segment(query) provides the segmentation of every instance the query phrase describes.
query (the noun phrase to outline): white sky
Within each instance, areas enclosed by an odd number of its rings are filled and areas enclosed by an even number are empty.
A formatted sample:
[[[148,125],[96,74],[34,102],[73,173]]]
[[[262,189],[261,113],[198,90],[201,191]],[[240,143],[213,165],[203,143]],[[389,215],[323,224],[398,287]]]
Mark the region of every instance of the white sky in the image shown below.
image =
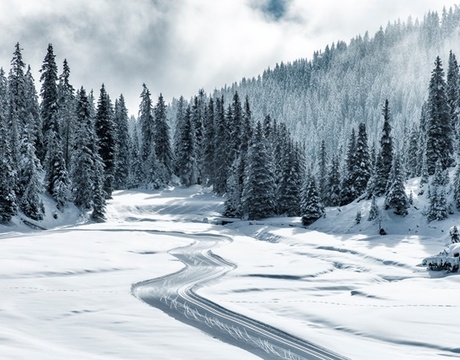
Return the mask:
[[[297,0],[71,0],[0,0],[0,65],[8,72],[15,43],[19,41],[23,50],[24,61],[32,66],[36,82],[39,86],[39,70],[49,42],[53,44],[60,73],[63,60],[67,58],[71,71],[71,81],[76,89],[83,85],[87,90],[94,89],[97,99],[102,82],[113,100],[124,93],[130,114],[137,114],[143,81],[149,88],[155,100],[161,91],[167,100],[183,95],[188,99],[202,87],[208,92],[246,77],[253,77],[279,62],[311,57],[313,52],[337,40],[349,41],[353,37],[368,30],[371,36],[389,21],[406,20],[409,15],[421,19],[428,10],[440,11],[460,2],[449,0],[323,0],[319,1]],[[278,9],[277,16],[269,10],[274,8]]]

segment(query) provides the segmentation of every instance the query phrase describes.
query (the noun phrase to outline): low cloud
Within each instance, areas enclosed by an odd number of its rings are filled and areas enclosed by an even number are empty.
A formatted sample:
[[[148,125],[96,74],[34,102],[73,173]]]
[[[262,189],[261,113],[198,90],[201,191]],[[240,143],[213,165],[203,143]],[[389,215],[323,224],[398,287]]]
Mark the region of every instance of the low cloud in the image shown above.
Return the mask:
[[[126,1],[92,0],[68,1],[38,0],[31,1],[3,0],[0,5],[0,65],[8,71],[15,43],[20,41],[25,62],[31,64],[38,85],[38,73],[49,42],[53,44],[59,68],[66,57],[71,69],[71,80],[74,87],[85,86],[88,90],[94,89],[97,98],[102,82],[113,99],[124,93],[128,103],[130,113],[137,114],[141,84],[145,82],[155,98],[161,91],[167,100],[183,94],[187,99],[203,87],[208,92],[246,77],[256,76],[277,62],[311,57],[312,53],[339,39],[347,41],[352,37],[369,30],[371,35],[389,20],[405,19],[410,15],[421,17],[428,10],[442,10],[436,0],[401,1],[397,0],[351,1],[324,0],[317,2],[298,0],[134,0]],[[447,1],[444,5],[449,6],[456,1]]]

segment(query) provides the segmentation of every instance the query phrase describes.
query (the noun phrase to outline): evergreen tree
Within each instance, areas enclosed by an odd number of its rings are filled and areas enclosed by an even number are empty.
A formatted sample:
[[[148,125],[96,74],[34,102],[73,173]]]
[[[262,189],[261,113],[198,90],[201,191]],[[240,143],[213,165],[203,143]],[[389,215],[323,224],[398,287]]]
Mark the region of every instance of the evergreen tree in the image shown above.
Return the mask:
[[[29,137],[29,133],[28,126],[26,126],[23,134],[21,146],[21,156],[19,166],[19,187],[20,191],[19,206],[23,213],[28,217],[34,220],[42,220],[45,212],[43,203],[39,195],[43,192],[41,180],[39,172],[41,169],[40,162],[36,156],[36,152],[33,143]]]
[[[449,114],[449,106],[446,91],[446,84],[444,78],[444,73],[441,61],[438,55],[435,62],[435,67],[432,72],[429,88],[428,105],[428,113],[426,139],[426,154],[427,168],[430,175],[434,174],[437,160],[439,159],[443,168],[444,169],[452,165],[453,161],[453,135],[451,125],[452,121]]]
[[[75,143],[75,150],[72,155],[72,173],[73,187],[74,203],[84,211],[93,209],[93,205],[100,210],[103,203],[101,199],[101,187],[103,183],[102,175],[103,163],[99,155],[99,151],[97,143],[97,138],[91,114],[91,105],[84,89],[82,87],[77,94],[76,113],[77,119],[77,131]],[[104,193],[102,197],[106,198]]]
[[[93,210],[91,216],[92,219],[97,222],[104,222],[106,219],[105,215],[106,207],[106,198],[107,196],[104,190],[104,180],[105,178],[103,160],[97,155],[95,155],[95,158],[93,171],[94,171],[92,203]]]
[[[377,159],[375,169],[375,175],[373,193],[374,195],[379,196],[384,195],[388,189],[390,185],[389,181],[393,159],[393,140],[391,135],[390,114],[389,103],[386,99],[383,109],[384,124],[380,144],[380,150]]]
[[[12,166],[12,155],[10,147],[10,141],[2,104],[0,102],[0,182],[0,221],[5,222],[9,222],[13,216],[17,215],[17,206],[15,190],[16,185],[14,182],[16,178],[15,172]]]
[[[460,211],[460,166],[458,165],[455,172],[454,176],[453,185],[453,194],[455,205],[458,211],[459,209]]]
[[[458,135],[459,126],[460,104],[460,74],[459,67],[457,62],[456,57],[451,50],[449,54],[449,58],[448,67],[446,89],[447,100],[449,107],[449,112],[451,124],[451,128],[453,133],[453,138],[454,144],[457,144],[457,149],[459,140]]]
[[[71,155],[73,148],[73,136],[75,132],[75,102],[74,87],[69,83],[70,71],[66,58],[63,63],[63,71],[59,78],[58,91],[58,120],[60,132],[60,136],[62,140],[63,154],[67,169],[70,169]]]
[[[321,202],[315,180],[313,176],[309,175],[308,176],[303,186],[300,204],[300,209],[302,216],[302,222],[304,226],[308,226],[320,218],[324,215],[324,207]]]
[[[341,200],[340,196],[341,192],[341,186],[339,165],[339,161],[337,157],[338,156],[334,156],[331,161],[330,168],[327,181],[327,195],[326,202],[327,206],[340,206]]]
[[[346,162],[345,175],[342,182],[340,199],[341,197],[341,205],[346,205],[350,203],[356,199],[357,195],[355,178],[356,156],[356,136],[353,128],[348,145],[347,154],[346,158]]]
[[[178,173],[177,156],[182,146],[181,142],[182,130],[184,123],[186,103],[182,95],[178,101],[176,113],[175,126],[174,136],[173,140],[174,158],[174,173],[176,174]]]
[[[130,140],[128,124],[128,112],[125,103],[124,97],[122,93],[115,103],[115,108],[114,121],[116,125],[117,132],[116,145],[117,152],[116,156],[114,185],[116,189],[125,189],[128,187],[129,181],[130,163],[135,160],[130,153]]]
[[[143,173],[141,160],[139,146],[139,140],[137,128],[136,126],[131,134],[129,140],[129,154],[130,158],[129,177],[129,187],[134,188],[139,187],[142,182],[143,178]]]
[[[214,100],[211,98],[209,101],[206,112],[205,120],[204,149],[204,161],[206,165],[204,169],[204,183],[207,185],[215,185],[216,167],[215,153],[216,151],[216,136],[215,117]]]
[[[429,206],[426,214],[428,221],[441,220],[448,218],[448,207],[445,188],[445,172],[442,165],[441,160],[438,160],[435,166],[435,172],[431,183],[429,189]]]
[[[181,128],[181,146],[178,150],[176,158],[178,169],[178,175],[183,186],[190,186],[198,183],[198,169],[196,151],[196,145],[195,134],[191,118],[191,110],[189,105],[185,111],[184,122]]]
[[[390,185],[389,189],[385,198],[385,210],[393,209],[395,214],[398,215],[406,216],[408,212],[407,210],[409,207],[409,200],[405,192],[404,179],[400,163],[400,160],[398,154],[394,159],[390,181]]]
[[[43,131],[45,143],[45,156],[52,157],[49,153],[54,150],[49,143],[55,137],[57,137],[57,141],[60,142],[60,133],[58,127],[57,117],[58,103],[58,94],[57,83],[58,79],[56,62],[52,44],[49,44],[40,72],[41,72],[40,80],[42,83],[40,95],[42,99],[41,106],[41,116],[43,123]],[[48,163],[46,171],[49,171],[48,167]]]
[[[141,94],[141,102],[139,110],[139,121],[141,132],[141,141],[140,156],[143,169],[144,179],[147,186],[159,187],[159,184],[157,175],[158,167],[158,163],[156,157],[155,145],[154,141],[155,125],[153,114],[153,107],[150,92],[144,83],[143,85],[143,90]]]
[[[368,142],[367,137],[366,128],[364,123],[360,123],[359,128],[354,157],[355,161],[353,172],[354,184],[355,190],[358,197],[365,193],[367,186],[369,180],[371,175],[371,160],[368,146]]]
[[[320,150],[318,167],[319,169],[318,176],[319,190],[321,199],[323,203],[326,203],[327,193],[327,164],[328,164],[326,147],[324,139],[321,142],[321,146]]]
[[[30,66],[29,65],[27,71],[25,75],[25,100],[26,98],[25,107],[25,117],[26,115],[25,121],[29,128],[29,132],[30,140],[33,144],[35,149],[39,148],[43,152],[43,141],[42,124],[40,114],[40,109],[38,101],[38,97],[37,92],[35,86],[35,81],[32,75]],[[35,150],[37,155],[39,159],[44,159],[44,153],[39,151]]]
[[[376,198],[374,194],[372,197],[371,204],[369,212],[368,221],[371,221],[377,219],[379,215],[379,209],[376,202]]]
[[[105,89],[104,83],[100,90],[100,96],[98,102],[95,123],[95,129],[98,143],[99,155],[103,162],[104,175],[103,188],[108,199],[111,198],[114,187],[115,170],[116,160],[115,156],[117,151],[116,146],[116,132],[113,109],[110,98]]]
[[[300,151],[291,141],[290,139],[285,139],[285,148],[283,152],[282,170],[280,179],[278,183],[277,194],[277,206],[279,214],[284,214],[288,216],[300,216],[300,202],[302,182],[303,168],[302,170]]]
[[[273,160],[270,152],[267,151],[266,141],[264,137],[261,123],[258,122],[256,128],[248,154],[248,165],[246,171],[246,177],[242,197],[242,210],[245,218],[251,219],[259,219],[271,216],[275,214],[275,196],[276,186],[273,171]]]
[[[8,78],[8,91],[9,107],[7,112],[8,116],[7,128],[9,136],[11,156],[11,164],[14,172],[17,172],[19,161],[20,135],[27,119],[25,111],[26,111],[26,85],[24,72],[25,64],[22,58],[22,50],[17,42],[11,63],[11,69]]]
[[[226,193],[227,182],[229,171],[229,167],[228,163],[229,159],[228,154],[228,147],[230,136],[230,130],[226,120],[224,108],[224,100],[217,98],[216,101],[216,140],[215,163],[215,175],[216,177],[214,186],[214,190],[217,194],[222,195]]]
[[[156,156],[158,163],[162,170],[162,172],[159,176],[163,184],[169,183],[171,179],[173,170],[173,158],[170,141],[170,129],[167,121],[166,110],[166,106],[162,94],[160,94],[158,101],[154,109],[155,121],[154,142],[155,146]]]
[[[406,163],[406,168],[409,178],[415,177],[419,175],[418,169],[419,167],[418,160],[419,162],[418,154],[420,145],[419,144],[420,139],[420,135],[416,125],[414,124],[411,130],[408,151],[408,155]]]

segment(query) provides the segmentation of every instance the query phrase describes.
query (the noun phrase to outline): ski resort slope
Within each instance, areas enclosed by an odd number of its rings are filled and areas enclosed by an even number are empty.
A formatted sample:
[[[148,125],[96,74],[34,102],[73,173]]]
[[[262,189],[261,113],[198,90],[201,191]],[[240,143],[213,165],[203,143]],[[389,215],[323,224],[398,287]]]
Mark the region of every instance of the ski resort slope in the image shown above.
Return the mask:
[[[0,358],[17,359],[31,358],[40,359],[247,359],[259,358],[249,352],[216,339],[139,300],[131,292],[132,284],[154,284],[157,278],[184,271],[185,266],[177,250],[200,245],[197,234],[208,234],[208,242],[212,237],[232,239],[218,244],[203,244],[226,263],[235,265],[204,285],[194,288],[197,297],[204,297],[230,311],[266,324],[352,359],[428,359],[460,356],[458,317],[460,305],[458,276],[428,272],[419,265],[423,258],[440,251],[446,239],[442,221],[429,233],[405,235],[400,231],[384,237],[373,235],[373,225],[362,222],[364,227],[352,226],[358,203],[338,213],[332,210],[328,214],[335,226],[326,234],[321,230],[323,218],[313,231],[298,227],[299,219],[271,219],[261,222],[238,222],[227,226],[213,225],[212,221],[222,209],[222,199],[199,187],[187,189],[170,189],[159,192],[118,191],[109,203],[107,223],[62,227],[47,231],[17,232],[18,226],[0,227]],[[343,233],[337,231],[342,225]]]

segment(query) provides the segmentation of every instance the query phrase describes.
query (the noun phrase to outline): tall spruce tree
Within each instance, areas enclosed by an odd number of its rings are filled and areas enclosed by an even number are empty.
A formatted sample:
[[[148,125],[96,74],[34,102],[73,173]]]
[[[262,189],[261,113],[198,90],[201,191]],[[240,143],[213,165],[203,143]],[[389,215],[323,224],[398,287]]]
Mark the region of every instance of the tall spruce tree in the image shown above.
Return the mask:
[[[107,198],[111,198],[114,187],[116,156],[117,151],[116,146],[116,130],[114,120],[114,113],[110,98],[107,92],[106,92],[104,84],[102,84],[98,101],[95,122],[95,129],[98,143],[99,155],[103,162],[104,177],[103,186]]]
[[[394,158],[390,180],[390,185],[389,189],[385,198],[385,210],[392,209],[396,215],[406,216],[408,212],[407,210],[409,207],[409,199],[405,192],[404,180],[404,176],[401,168],[400,159],[397,153]]]
[[[226,189],[229,172],[229,166],[228,147],[230,136],[230,131],[225,114],[224,106],[225,106],[223,97],[216,99],[216,140],[215,163],[215,177],[214,191],[218,194],[222,195],[226,193]]]
[[[436,220],[438,221],[446,219],[449,211],[448,206],[446,194],[446,185],[449,181],[447,172],[443,168],[441,161],[442,160],[438,160],[435,165],[435,172],[431,183],[429,187],[429,206],[426,213],[427,218],[429,222]]]
[[[13,216],[17,215],[17,200],[15,192],[16,184],[15,185],[16,174],[14,168],[11,166],[12,162],[12,153],[10,147],[11,143],[2,102],[0,102],[0,178],[0,222],[9,222]]]
[[[324,212],[324,206],[321,201],[316,183],[314,176],[308,175],[302,189],[300,205],[300,210],[302,218],[302,224],[305,226],[311,225],[314,222],[323,216]]]
[[[275,179],[273,171],[273,160],[271,154],[267,149],[267,145],[263,133],[262,125],[258,121],[256,127],[248,154],[248,164],[246,172],[246,177],[242,197],[242,210],[244,218],[251,219],[259,219],[271,216],[275,214],[275,196],[276,188]]]
[[[204,150],[204,163],[206,164],[203,175],[204,179],[204,184],[209,185],[215,185],[216,169],[216,165],[215,154],[217,145],[216,142],[215,111],[214,101],[211,97],[207,106],[205,119]]]
[[[446,89],[446,83],[444,79],[444,73],[439,55],[435,62],[435,67],[432,72],[429,88],[428,103],[428,113],[426,135],[426,152],[427,170],[430,175],[434,174],[436,163],[440,159],[442,168],[445,169],[453,164],[453,142],[452,121],[449,112],[449,107]]]
[[[11,62],[11,67],[8,79],[8,96],[9,102],[7,127],[8,129],[11,154],[11,162],[10,164],[15,172],[17,172],[19,161],[20,135],[27,119],[25,111],[26,111],[26,86],[24,70],[25,66],[22,56],[22,50],[17,42],[15,48]]]
[[[189,186],[197,184],[199,175],[197,159],[195,134],[191,117],[191,110],[189,105],[185,111],[184,122],[181,128],[180,147],[176,156],[178,171],[178,175],[183,186]]]
[[[40,196],[43,191],[42,181],[39,173],[41,169],[40,163],[36,155],[36,151],[32,139],[30,139],[29,131],[29,127],[27,124],[22,135],[19,168],[19,174],[18,178],[19,182],[19,207],[26,216],[34,220],[42,220],[44,216],[45,212],[44,206]]]
[[[154,138],[155,130],[155,123],[153,113],[153,105],[149,89],[143,83],[143,90],[141,94],[141,101],[139,109],[139,119],[141,139],[140,155],[142,164],[145,184],[148,187],[152,187],[157,188],[161,185],[157,176],[158,166],[156,155]]]
[[[63,66],[63,73],[59,76],[58,93],[58,120],[60,131],[60,135],[62,140],[63,154],[67,168],[70,169],[71,155],[73,148],[73,136],[75,132],[75,90],[69,81],[70,75],[70,69],[66,59],[64,59]]]
[[[451,128],[453,133],[454,150],[459,150],[459,136],[458,132],[460,129],[459,125],[460,107],[460,73],[458,64],[456,58],[455,54],[451,50],[449,54],[448,70],[447,75],[446,91],[447,99],[449,107],[449,112],[451,124]]]
[[[130,163],[134,160],[130,155],[130,141],[128,121],[128,111],[126,107],[124,96],[121,94],[115,103],[114,114],[114,121],[117,129],[116,148],[117,152],[115,157],[116,161],[115,165],[115,169],[114,187],[117,189],[125,189],[128,187],[129,181]]]
[[[100,187],[103,182],[103,162],[99,155],[99,152],[93,119],[91,115],[91,104],[83,87],[77,93],[76,113],[77,129],[75,144],[75,150],[72,155],[72,172],[74,204],[85,211],[91,210],[96,202],[96,206],[100,206],[102,202],[101,198]]]
[[[156,105],[154,109],[155,128],[154,133],[154,141],[157,160],[161,170],[159,176],[163,184],[169,183],[171,179],[173,171],[173,158],[170,140],[170,130],[167,119],[166,106],[162,94],[160,94]]]
[[[385,102],[382,113],[383,113],[384,121],[382,133],[380,141],[380,150],[376,161],[375,170],[374,187],[372,190],[372,194],[379,196],[384,195],[389,188],[390,184],[390,177],[394,154],[393,153],[393,139],[391,135],[390,112],[389,103],[388,98]]]
[[[338,158],[335,154],[331,160],[330,167],[327,180],[327,188],[326,206],[339,206],[341,202],[341,197],[340,199],[341,191],[341,184],[339,162]]]
[[[366,131],[366,127],[364,123],[360,123],[357,138],[354,159],[355,157],[355,162],[353,171],[354,175],[354,185],[357,198],[366,192],[367,185],[371,175],[371,160],[369,151],[367,135]]]
[[[342,181],[340,199],[341,197],[341,205],[346,205],[350,203],[355,200],[357,196],[355,176],[356,160],[356,138],[355,131],[353,128],[348,145],[346,159],[345,170],[345,174]]]

